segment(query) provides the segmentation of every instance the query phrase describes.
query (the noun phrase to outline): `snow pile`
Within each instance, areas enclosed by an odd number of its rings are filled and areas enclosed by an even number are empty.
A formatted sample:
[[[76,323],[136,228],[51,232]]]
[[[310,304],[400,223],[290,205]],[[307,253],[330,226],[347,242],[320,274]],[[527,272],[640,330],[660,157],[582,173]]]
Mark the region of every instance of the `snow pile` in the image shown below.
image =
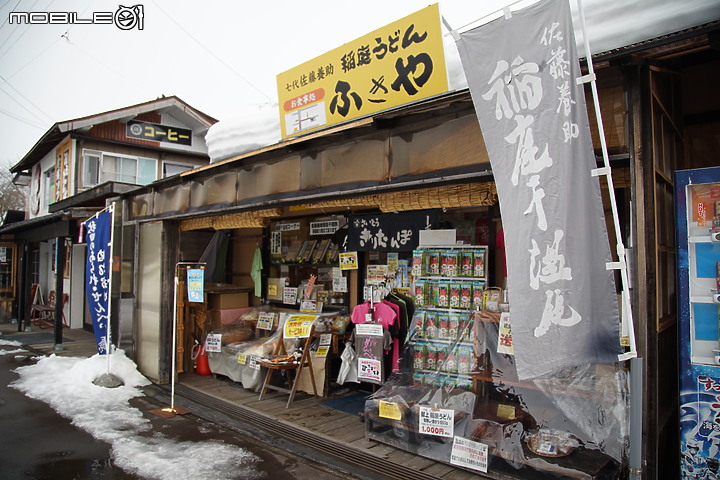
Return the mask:
[[[251,109],[237,117],[226,119],[211,126],[206,135],[206,142],[211,163],[216,162],[278,143],[281,137],[280,130],[279,112],[276,106]]]
[[[129,400],[144,395],[140,388],[151,383],[138,372],[134,363],[119,349],[111,355],[111,372],[123,380],[125,385],[111,389],[98,386],[92,383],[95,378],[107,372],[107,357],[98,355],[89,358],[59,357],[54,355],[42,358],[34,365],[20,367],[15,370],[21,377],[10,385],[30,397],[47,403],[61,415],[71,420],[72,424],[88,432],[96,438],[111,444],[114,463],[127,471],[142,477],[158,479],[197,478],[209,479],[250,478],[258,476],[252,465],[257,459],[245,450],[213,441],[191,442],[180,442],[157,433],[149,437],[139,435],[152,429],[150,423],[139,410],[129,405]]]
[[[0,339],[0,346],[4,346],[2,345],[9,346],[22,346],[22,343],[17,341],[7,340]]]

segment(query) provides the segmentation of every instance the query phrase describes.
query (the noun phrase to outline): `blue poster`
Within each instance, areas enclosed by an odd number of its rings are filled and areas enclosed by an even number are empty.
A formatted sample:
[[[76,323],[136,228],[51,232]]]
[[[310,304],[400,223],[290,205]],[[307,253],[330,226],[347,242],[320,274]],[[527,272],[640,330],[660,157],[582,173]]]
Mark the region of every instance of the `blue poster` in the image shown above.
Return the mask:
[[[202,303],[204,300],[204,293],[203,289],[204,283],[204,269],[187,269],[187,293],[189,302],[197,302]]]
[[[87,250],[86,273],[86,293],[99,355],[106,354],[109,349],[107,335],[107,330],[110,316],[109,315],[111,239],[110,232],[112,215],[111,211],[105,211],[90,219],[85,222]]]

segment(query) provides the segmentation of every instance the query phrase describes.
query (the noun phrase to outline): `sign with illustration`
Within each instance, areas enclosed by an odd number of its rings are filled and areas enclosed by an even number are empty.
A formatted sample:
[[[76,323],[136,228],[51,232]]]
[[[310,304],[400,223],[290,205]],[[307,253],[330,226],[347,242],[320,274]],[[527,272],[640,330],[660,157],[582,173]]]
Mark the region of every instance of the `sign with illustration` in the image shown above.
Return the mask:
[[[438,3],[434,4],[278,75],[277,80],[281,134],[284,138],[340,123],[446,92],[448,87]]]

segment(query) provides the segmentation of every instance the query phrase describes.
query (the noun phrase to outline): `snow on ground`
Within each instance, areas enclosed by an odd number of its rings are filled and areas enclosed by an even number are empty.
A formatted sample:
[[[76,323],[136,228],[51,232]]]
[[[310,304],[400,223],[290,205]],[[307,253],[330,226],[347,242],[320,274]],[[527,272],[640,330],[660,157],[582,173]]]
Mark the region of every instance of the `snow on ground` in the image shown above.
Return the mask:
[[[7,346],[20,346],[22,345],[21,342],[9,340],[6,340],[0,339],[0,346],[4,345]]]
[[[74,425],[88,432],[96,438],[111,444],[114,464],[125,470],[142,477],[162,480],[184,478],[220,479],[239,478],[256,478],[260,476],[253,464],[259,459],[244,449],[216,441],[180,442],[160,433],[147,436],[140,435],[151,430],[151,424],[140,411],[129,404],[130,399],[144,395],[140,388],[151,383],[138,372],[134,363],[119,349],[111,355],[110,372],[124,380],[124,385],[117,388],[106,388],[92,384],[94,379],[107,372],[107,357],[98,355],[88,358],[50,356],[41,358],[36,364],[20,367],[15,370],[21,377],[10,385],[30,397],[47,403],[61,415],[71,420]]]

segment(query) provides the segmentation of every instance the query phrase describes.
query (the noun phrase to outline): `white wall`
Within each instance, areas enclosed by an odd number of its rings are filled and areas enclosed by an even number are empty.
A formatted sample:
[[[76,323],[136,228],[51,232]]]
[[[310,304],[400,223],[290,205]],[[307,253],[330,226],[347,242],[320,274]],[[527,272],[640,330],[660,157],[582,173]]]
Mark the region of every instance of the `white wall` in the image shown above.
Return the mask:
[[[156,223],[140,224],[139,259],[135,274],[138,276],[137,295],[137,347],[136,362],[141,373],[145,375],[152,380],[157,381],[159,377],[160,343],[161,266],[162,238],[162,223]]]

